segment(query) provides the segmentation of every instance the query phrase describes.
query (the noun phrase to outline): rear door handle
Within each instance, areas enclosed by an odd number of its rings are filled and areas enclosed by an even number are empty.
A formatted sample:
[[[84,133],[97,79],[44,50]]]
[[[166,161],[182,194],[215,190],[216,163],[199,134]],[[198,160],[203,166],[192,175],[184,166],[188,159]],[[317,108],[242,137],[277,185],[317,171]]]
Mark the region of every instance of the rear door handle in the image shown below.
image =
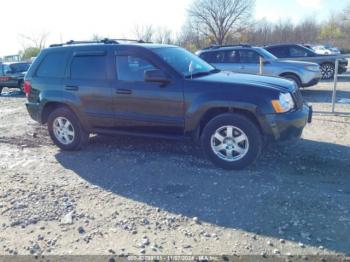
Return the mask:
[[[66,85],[65,88],[65,90],[72,91],[78,91],[79,89],[79,87],[77,86],[70,85]]]
[[[130,89],[117,89],[116,93],[119,94],[129,95],[133,93],[132,92]]]

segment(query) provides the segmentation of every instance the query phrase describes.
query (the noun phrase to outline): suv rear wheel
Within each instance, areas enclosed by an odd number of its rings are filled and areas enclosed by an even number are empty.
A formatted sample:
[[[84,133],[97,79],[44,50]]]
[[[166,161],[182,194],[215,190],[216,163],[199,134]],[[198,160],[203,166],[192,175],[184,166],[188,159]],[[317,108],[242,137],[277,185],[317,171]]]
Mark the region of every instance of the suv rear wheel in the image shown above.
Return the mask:
[[[260,154],[262,146],[262,137],[258,128],[250,119],[242,115],[236,114],[224,114],[216,117],[209,122],[204,129],[201,139],[202,141],[202,145],[206,154],[213,163],[225,169],[242,169],[254,162]]]
[[[54,143],[59,147],[64,150],[76,150],[80,149],[87,143],[89,135],[83,128],[80,123],[78,119],[71,111],[66,108],[62,107],[55,110],[49,115],[48,122],[48,128],[50,136]]]

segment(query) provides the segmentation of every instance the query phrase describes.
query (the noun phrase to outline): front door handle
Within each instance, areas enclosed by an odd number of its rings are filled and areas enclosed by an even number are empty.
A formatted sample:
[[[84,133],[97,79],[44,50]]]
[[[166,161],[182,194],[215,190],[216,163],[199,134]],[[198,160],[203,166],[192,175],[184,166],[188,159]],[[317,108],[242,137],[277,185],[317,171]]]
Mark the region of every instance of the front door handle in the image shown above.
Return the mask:
[[[79,89],[79,87],[77,86],[70,85],[66,85],[65,88],[65,90],[72,91],[78,91]]]
[[[130,89],[117,89],[116,93],[119,94],[129,95],[133,93],[132,92]]]

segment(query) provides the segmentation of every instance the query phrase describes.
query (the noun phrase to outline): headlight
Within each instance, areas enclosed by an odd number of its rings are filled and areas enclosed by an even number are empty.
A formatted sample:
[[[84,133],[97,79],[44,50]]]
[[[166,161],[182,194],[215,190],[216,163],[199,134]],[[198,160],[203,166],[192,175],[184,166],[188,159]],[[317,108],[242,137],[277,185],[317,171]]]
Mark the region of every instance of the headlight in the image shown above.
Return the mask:
[[[317,65],[308,65],[310,66],[305,66],[305,69],[311,71],[319,71],[320,69],[321,68]]]
[[[272,100],[272,104],[274,109],[276,113],[284,113],[294,109],[295,106],[294,101],[290,93],[281,93],[278,100]]]

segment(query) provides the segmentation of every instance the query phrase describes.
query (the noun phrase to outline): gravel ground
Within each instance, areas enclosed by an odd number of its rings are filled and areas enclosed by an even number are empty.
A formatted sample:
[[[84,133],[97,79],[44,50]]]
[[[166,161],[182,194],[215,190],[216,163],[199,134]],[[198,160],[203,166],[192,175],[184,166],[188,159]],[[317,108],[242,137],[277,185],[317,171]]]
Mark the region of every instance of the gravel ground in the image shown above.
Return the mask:
[[[217,168],[204,158],[198,147],[184,142],[118,137],[93,136],[86,150],[78,152],[63,152],[51,144],[45,127],[41,127],[30,119],[24,107],[25,99],[16,92],[4,90],[0,102],[0,255],[21,254],[51,254],[55,255],[74,254],[119,254],[168,254],[242,255],[247,254],[262,255],[305,255],[350,254],[350,131],[350,104],[338,104],[336,110],[342,114],[330,115],[331,83],[323,83],[315,87],[303,91],[305,97],[314,107],[315,113],[313,123],[306,128],[302,139],[293,143],[266,148],[262,157],[251,167],[242,171],[225,171]],[[339,85],[339,98],[350,98],[350,84],[342,81]]]

